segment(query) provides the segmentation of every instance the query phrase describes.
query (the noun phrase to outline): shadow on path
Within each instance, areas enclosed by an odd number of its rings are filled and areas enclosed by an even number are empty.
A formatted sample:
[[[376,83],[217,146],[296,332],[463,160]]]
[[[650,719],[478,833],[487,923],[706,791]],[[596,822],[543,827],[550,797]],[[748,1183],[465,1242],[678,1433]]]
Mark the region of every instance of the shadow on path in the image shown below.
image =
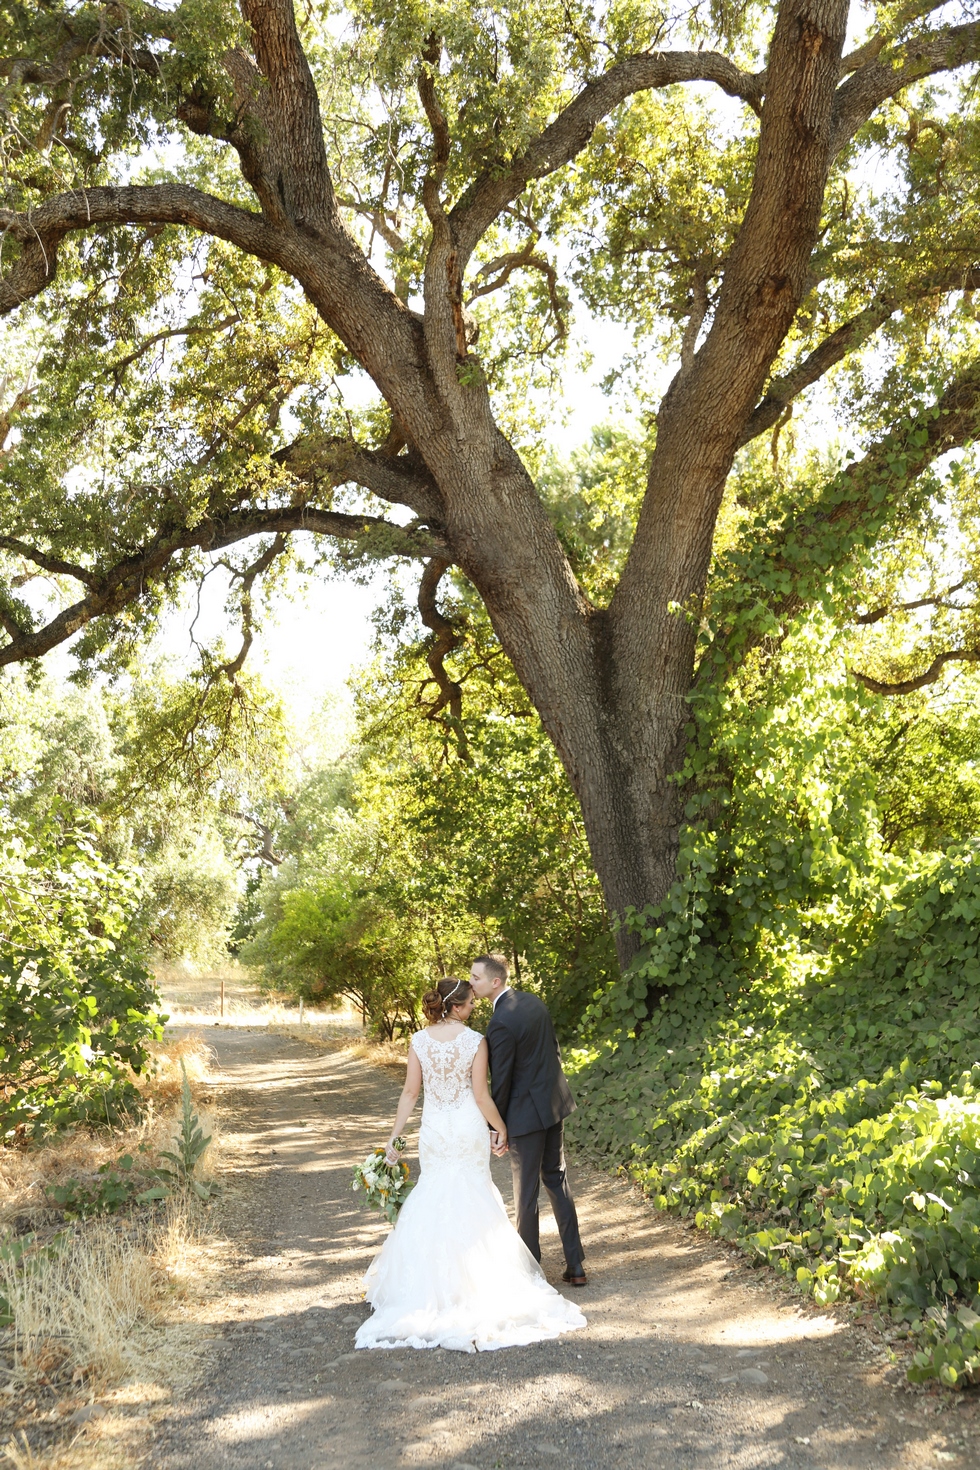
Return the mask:
[[[415,1350],[353,1352],[353,1334],[367,1310],[361,1299],[360,1278],[388,1228],[350,1192],[351,1168],[388,1133],[399,1082],[351,1053],[319,1050],[260,1030],[210,1030],[230,1165],[222,1225],[234,1247],[221,1299],[215,1303],[213,1356],[195,1398],[164,1422],[148,1463],[156,1470],[312,1470],[523,1467],[628,1470],[639,1467],[825,1470],[914,1470],[941,1462],[975,1466],[977,1455],[960,1444],[973,1410],[935,1412],[940,1401],[904,1391],[854,1359],[862,1345],[853,1328],[750,1285],[721,1248],[693,1241],[680,1225],[657,1216],[628,1187],[586,1168],[572,1171],[594,1285],[573,1295],[589,1317],[589,1328],[553,1342],[477,1355]],[[543,1228],[544,1268],[557,1285],[563,1264],[549,1213]],[[509,1198],[509,1166],[495,1160],[497,1183]]]

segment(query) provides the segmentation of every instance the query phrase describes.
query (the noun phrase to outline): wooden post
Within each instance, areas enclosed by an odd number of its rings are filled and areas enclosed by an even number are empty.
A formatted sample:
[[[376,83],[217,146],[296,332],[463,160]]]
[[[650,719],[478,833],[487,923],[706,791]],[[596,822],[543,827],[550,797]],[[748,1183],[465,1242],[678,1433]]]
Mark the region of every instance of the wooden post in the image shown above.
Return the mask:
[[[304,1000],[301,996],[299,1006],[299,1024],[302,1025],[304,1021]]]
[[[223,976],[220,981],[220,1015],[223,1020],[225,1011],[225,981]]]

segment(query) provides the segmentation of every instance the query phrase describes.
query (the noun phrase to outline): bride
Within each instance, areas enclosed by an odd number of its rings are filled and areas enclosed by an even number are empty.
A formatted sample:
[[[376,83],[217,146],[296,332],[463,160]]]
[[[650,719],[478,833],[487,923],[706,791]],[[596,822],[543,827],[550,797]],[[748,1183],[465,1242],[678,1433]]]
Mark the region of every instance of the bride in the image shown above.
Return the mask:
[[[392,1143],[405,1126],[424,1082],[425,1096],[419,1138],[420,1178],[398,1215],[397,1222],[365,1276],[366,1296],[375,1311],[356,1333],[355,1348],[440,1347],[471,1352],[527,1344],[587,1325],[583,1313],[548,1284],[542,1270],[512,1226],[489,1169],[492,1136],[496,1153],[506,1150],[507,1131],[487,1089],[488,1055],[486,1040],[465,1025],[476,1001],[469,983],[448,977],[422,999],[429,1026],[412,1036],[406,1078],[387,1148],[389,1162],[397,1158]]]

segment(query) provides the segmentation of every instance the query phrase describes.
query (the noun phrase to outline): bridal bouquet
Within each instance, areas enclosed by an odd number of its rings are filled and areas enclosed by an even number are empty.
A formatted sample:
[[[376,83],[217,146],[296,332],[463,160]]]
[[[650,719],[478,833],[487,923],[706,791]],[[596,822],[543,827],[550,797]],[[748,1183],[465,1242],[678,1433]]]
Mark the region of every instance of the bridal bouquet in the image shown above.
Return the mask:
[[[394,1225],[398,1213],[413,1186],[409,1178],[410,1171],[407,1163],[402,1160],[393,1165],[387,1162],[384,1146],[372,1151],[362,1164],[356,1166],[353,1172],[352,1190],[363,1190],[366,1195],[366,1203],[370,1206],[382,1210],[389,1222]],[[405,1139],[400,1137],[394,1140],[394,1148],[400,1152],[406,1147]]]

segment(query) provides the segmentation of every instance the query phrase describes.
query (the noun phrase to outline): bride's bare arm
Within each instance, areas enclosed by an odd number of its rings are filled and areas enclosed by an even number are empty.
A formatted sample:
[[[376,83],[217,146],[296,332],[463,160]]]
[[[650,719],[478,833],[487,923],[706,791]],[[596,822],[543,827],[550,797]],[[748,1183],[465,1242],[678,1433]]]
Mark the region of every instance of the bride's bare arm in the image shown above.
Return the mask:
[[[483,1039],[474,1057],[471,1074],[473,1094],[481,1112],[489,1124],[499,1134],[499,1143],[502,1148],[507,1143],[507,1130],[499,1112],[490,1095],[488,1083],[488,1045]]]
[[[409,1049],[405,1083],[398,1104],[395,1121],[386,1148],[386,1154],[390,1154],[389,1162],[395,1162],[397,1155],[392,1146],[394,1139],[400,1135],[415,1106],[422,1083],[421,1065],[413,1048]]]

